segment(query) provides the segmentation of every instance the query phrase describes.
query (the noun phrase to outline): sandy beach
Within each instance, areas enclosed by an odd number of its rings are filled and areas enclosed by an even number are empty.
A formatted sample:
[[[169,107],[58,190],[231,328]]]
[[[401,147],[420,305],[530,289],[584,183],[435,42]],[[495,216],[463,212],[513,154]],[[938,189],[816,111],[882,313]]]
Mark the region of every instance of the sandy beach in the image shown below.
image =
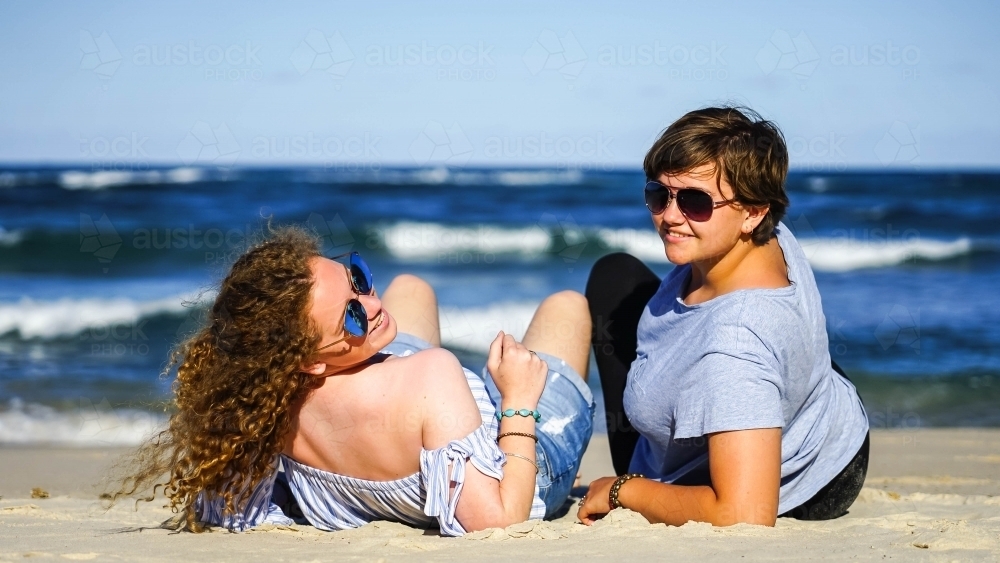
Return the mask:
[[[25,559],[114,561],[326,561],[330,560],[385,561],[403,558],[420,561],[487,559],[504,560],[602,558],[607,559],[728,561],[754,559],[772,561],[839,560],[1000,561],[1000,429],[875,430],[872,435],[872,460],[865,488],[848,515],[832,522],[806,522],[781,518],[774,528],[740,525],[722,529],[692,522],[678,528],[649,524],[637,513],[618,509],[590,529],[575,522],[575,510],[552,522],[533,522],[451,538],[393,523],[375,523],[355,530],[333,533],[322,532],[308,526],[268,527],[245,533],[175,534],[156,526],[170,515],[157,501],[134,510],[129,502],[104,512],[99,503],[97,484],[122,449],[3,448],[0,455],[0,561]],[[612,473],[604,435],[595,437],[583,463],[584,481]]]

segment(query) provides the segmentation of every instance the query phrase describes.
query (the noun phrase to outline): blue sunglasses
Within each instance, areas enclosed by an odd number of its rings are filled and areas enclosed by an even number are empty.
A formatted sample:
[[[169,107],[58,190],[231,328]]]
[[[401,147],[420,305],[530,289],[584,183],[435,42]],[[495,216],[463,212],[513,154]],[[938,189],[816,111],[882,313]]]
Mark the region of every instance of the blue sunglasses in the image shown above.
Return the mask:
[[[316,349],[319,351],[340,343],[350,338],[364,337],[368,332],[368,317],[367,312],[361,302],[356,298],[349,301],[346,308],[343,326],[345,333],[345,337]],[[356,295],[371,295],[374,290],[372,274],[369,267],[357,252],[350,252],[348,270],[350,280]],[[333,257],[335,259],[340,258],[348,254]]]

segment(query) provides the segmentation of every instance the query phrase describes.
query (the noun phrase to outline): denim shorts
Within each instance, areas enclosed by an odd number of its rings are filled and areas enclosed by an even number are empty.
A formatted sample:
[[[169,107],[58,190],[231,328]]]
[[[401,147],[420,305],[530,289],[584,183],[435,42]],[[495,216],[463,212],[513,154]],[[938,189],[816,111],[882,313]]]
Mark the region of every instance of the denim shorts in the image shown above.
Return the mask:
[[[583,378],[568,364],[559,358],[543,352],[537,352],[538,357],[546,362],[549,368],[546,384],[537,408],[542,418],[536,430],[539,440],[535,450],[539,472],[536,479],[540,496],[546,506],[546,518],[555,515],[563,506],[570,493],[583,457],[592,435],[595,407],[593,395]],[[433,346],[418,337],[404,333],[398,333],[396,339],[382,350],[393,355],[405,356]],[[494,406],[498,408],[501,397],[485,365],[480,373]]]

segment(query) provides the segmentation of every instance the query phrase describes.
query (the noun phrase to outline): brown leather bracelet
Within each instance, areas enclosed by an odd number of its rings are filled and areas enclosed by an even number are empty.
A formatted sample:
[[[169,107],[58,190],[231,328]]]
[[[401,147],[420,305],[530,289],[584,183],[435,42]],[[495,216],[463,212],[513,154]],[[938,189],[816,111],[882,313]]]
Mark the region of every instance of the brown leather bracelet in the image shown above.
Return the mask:
[[[644,475],[636,473],[620,475],[615,481],[609,492],[609,504],[612,509],[620,508],[622,506],[618,498],[620,489],[625,482],[634,478],[644,478]]]
[[[497,440],[498,441],[503,438],[509,436],[517,436],[529,438],[533,439],[537,444],[538,438],[536,435],[527,433],[519,432],[506,432],[498,435]]]

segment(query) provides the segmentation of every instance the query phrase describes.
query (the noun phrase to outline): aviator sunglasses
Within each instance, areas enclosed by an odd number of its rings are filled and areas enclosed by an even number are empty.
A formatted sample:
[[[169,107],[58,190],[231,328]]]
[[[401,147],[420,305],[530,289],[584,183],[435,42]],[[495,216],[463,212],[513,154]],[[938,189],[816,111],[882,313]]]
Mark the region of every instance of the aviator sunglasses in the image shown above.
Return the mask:
[[[678,207],[682,214],[690,220],[697,222],[707,222],[711,217],[714,210],[722,206],[735,202],[735,199],[725,200],[717,202],[713,200],[711,195],[701,190],[693,188],[681,188],[677,190],[676,195],[662,183],[655,181],[648,181],[645,186],[644,193],[646,207],[651,213],[656,214],[662,213],[670,204],[672,199],[676,198]]]
[[[368,333],[368,318],[367,311],[359,300],[355,298],[349,301],[346,308],[343,326],[345,333],[345,337],[321,347],[317,351],[325,349],[351,338],[361,337]],[[349,278],[354,291],[358,295],[371,295],[374,291],[372,275],[369,267],[357,252],[350,252],[348,268]],[[349,255],[345,254],[333,258],[336,259]]]

